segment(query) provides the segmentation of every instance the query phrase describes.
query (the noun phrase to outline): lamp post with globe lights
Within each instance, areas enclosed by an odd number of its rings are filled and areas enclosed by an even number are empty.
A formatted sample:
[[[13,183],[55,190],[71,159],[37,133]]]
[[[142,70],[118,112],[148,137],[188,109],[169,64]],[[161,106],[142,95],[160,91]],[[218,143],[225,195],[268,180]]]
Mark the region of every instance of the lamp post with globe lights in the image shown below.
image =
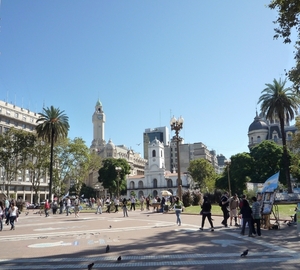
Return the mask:
[[[180,168],[180,159],[179,142],[183,139],[179,137],[179,131],[183,128],[183,124],[184,120],[181,116],[177,119],[173,116],[170,122],[171,127],[172,128],[170,129],[175,131],[175,136],[172,138],[176,141],[177,149],[177,164],[178,182],[177,180],[178,196],[181,201],[182,199],[182,186]]]

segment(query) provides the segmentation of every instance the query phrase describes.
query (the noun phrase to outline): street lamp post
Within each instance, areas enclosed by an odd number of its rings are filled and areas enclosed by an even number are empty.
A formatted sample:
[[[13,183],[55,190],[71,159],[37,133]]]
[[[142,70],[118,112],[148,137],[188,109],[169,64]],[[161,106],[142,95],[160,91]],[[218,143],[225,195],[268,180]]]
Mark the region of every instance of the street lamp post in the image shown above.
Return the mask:
[[[230,174],[230,170],[231,160],[226,160],[225,163],[227,165],[228,179],[229,196],[231,197],[231,187]]]
[[[116,170],[118,174],[117,181],[117,193],[118,199],[120,197],[119,194],[120,196],[119,191],[120,187],[119,184],[120,186],[119,180],[120,182],[120,175],[119,175],[122,169],[121,167],[115,167],[115,171]]]
[[[177,165],[178,181],[177,185],[178,191],[178,196],[181,201],[182,199],[182,185],[180,171],[180,158],[179,143],[182,139],[179,136],[179,132],[183,127],[183,125],[184,119],[180,116],[178,120],[174,117],[170,120],[171,130],[175,130],[175,135],[174,137],[176,141],[177,149]]]

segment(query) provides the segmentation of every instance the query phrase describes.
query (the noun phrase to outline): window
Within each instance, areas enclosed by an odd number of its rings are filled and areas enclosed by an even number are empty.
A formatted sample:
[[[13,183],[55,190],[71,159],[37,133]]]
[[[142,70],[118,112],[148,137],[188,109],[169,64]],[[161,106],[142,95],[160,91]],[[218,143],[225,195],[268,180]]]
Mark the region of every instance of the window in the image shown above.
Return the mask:
[[[261,141],[261,140],[260,136],[257,136],[257,143],[260,143]]]
[[[6,114],[9,115],[12,113],[8,110],[6,110]]]
[[[18,118],[18,113],[15,113],[15,118]]]
[[[274,135],[273,139],[275,143],[276,142],[277,143],[278,142],[278,138],[277,135]]]
[[[156,157],[156,151],[154,149],[152,152],[152,157]]]
[[[161,149],[161,157],[163,157],[163,153]]]
[[[156,197],[158,194],[157,190],[154,190],[153,193],[153,197]]]
[[[138,184],[138,188],[141,189],[143,188],[143,181],[139,181]]]
[[[130,189],[134,189],[135,188],[135,184],[132,180],[130,183]]]
[[[167,182],[167,186],[168,188],[172,188],[173,184],[172,179],[168,179]]]
[[[157,179],[153,179],[153,188],[157,188]]]

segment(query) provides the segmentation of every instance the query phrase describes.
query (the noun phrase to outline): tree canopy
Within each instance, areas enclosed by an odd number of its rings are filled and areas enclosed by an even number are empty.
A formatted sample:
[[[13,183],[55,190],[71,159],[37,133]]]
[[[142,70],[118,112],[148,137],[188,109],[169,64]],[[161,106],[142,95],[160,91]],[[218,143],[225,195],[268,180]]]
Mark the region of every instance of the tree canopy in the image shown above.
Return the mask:
[[[212,165],[206,159],[200,158],[191,161],[188,168],[188,171],[192,177],[195,184],[202,190],[205,188],[211,190],[213,189],[215,184],[216,174],[214,169]]]
[[[120,159],[108,158],[103,160],[102,165],[98,172],[98,181],[102,184],[104,188],[108,189],[108,190],[110,194],[114,193],[116,195],[118,192],[118,187],[120,192],[125,191],[127,187],[126,176],[131,173],[130,172],[130,166],[126,160],[124,159]],[[116,171],[116,167],[121,167],[121,168],[120,172]]]
[[[268,6],[270,9],[274,9],[278,11],[278,16],[274,23],[278,26],[274,29],[275,33],[274,37],[275,39],[282,38],[284,43],[288,43],[288,44],[292,42],[291,37],[293,28],[297,33],[297,39],[295,42],[295,58],[294,56],[295,62],[295,66],[290,69],[286,74],[291,82],[293,82],[293,87],[298,93],[300,89],[300,29],[300,7],[299,0],[272,0]]]

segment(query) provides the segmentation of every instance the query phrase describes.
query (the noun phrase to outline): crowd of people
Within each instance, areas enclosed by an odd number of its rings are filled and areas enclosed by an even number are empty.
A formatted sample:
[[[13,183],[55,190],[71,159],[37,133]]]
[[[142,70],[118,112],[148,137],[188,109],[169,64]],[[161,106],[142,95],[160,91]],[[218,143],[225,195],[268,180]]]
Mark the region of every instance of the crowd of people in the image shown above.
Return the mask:
[[[58,209],[60,214],[66,213],[67,217],[72,214],[72,209],[76,218],[79,217],[79,213],[82,208],[81,204],[84,202],[89,209],[95,209],[95,214],[110,213],[113,211],[117,213],[121,207],[124,217],[128,217],[128,211],[135,211],[137,202],[139,202],[140,207],[140,211],[149,210],[151,205],[155,211],[160,210],[163,212],[167,204],[170,209],[173,209],[176,215],[176,224],[181,227],[181,213],[184,208],[182,201],[176,196],[161,197],[157,196],[152,198],[149,196],[145,197],[142,195],[138,200],[134,195],[127,199],[126,197],[122,198],[114,197],[113,199],[108,196],[105,198],[92,198],[83,200],[76,196],[72,198],[68,196],[58,199],[56,198],[53,202],[46,200],[43,207],[44,208],[45,218],[49,216],[51,209],[53,214],[57,214]],[[233,226],[241,227],[241,235],[245,234],[246,225],[248,225],[248,236],[252,237],[257,235],[261,237],[261,206],[256,197],[252,197],[252,207],[244,194],[239,198],[236,193],[230,197],[228,192],[224,192],[220,200],[219,207],[220,205],[223,215],[223,219],[221,223],[224,227]],[[18,220],[19,212],[16,201],[5,197],[5,201],[0,201],[0,232],[3,228],[3,219],[5,224],[11,225],[11,230],[15,230],[15,224]],[[203,230],[206,218],[210,226],[210,230],[214,232],[214,228],[211,210],[212,206],[207,196],[204,195],[200,213],[202,217],[200,230]]]

